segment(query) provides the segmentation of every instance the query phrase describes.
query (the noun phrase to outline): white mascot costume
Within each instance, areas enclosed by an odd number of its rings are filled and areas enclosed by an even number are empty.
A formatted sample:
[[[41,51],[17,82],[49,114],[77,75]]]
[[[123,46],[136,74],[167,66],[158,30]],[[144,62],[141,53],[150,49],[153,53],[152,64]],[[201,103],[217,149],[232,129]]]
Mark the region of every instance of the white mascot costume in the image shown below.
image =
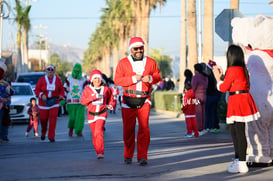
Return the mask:
[[[247,153],[247,160],[251,165],[251,163],[259,165],[272,165],[273,151],[273,17],[259,15],[255,17],[234,18],[231,23],[233,30],[232,32],[233,44],[241,44],[245,52],[246,58],[245,56],[246,63],[250,76],[250,91],[254,99],[260,113],[262,117],[259,120],[248,123],[246,128],[246,132],[248,144]]]

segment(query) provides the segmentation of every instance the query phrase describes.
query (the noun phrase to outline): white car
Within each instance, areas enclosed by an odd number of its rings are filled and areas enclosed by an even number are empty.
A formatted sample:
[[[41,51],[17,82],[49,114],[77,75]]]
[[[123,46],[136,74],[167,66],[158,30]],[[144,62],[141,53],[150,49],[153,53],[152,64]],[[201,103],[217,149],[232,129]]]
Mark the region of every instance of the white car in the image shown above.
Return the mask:
[[[23,122],[28,123],[29,121],[28,109],[30,106],[30,99],[34,97],[35,99],[36,97],[36,96],[32,88],[30,83],[26,83],[12,82],[11,84],[14,90],[14,95],[12,96],[11,97],[10,112],[10,116],[13,123]]]
[[[30,83],[33,90],[34,90],[37,83],[40,77],[42,77],[46,75],[46,73],[44,72],[28,72],[26,73],[22,73],[18,75],[15,81],[16,82],[25,82]]]

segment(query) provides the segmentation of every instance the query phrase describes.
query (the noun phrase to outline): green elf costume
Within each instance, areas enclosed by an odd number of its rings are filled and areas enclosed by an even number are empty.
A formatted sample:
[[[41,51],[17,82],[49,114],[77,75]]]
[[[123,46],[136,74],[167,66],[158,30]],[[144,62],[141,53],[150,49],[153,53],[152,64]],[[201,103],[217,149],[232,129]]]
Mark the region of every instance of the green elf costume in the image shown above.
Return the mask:
[[[83,91],[85,87],[89,83],[87,79],[84,77],[82,77],[82,68],[81,64],[77,63],[76,63],[73,68],[71,76],[68,76],[65,82],[64,87],[66,95],[67,109],[69,117],[68,126],[69,130],[69,134],[70,138],[73,134],[73,129],[75,129],[75,134],[76,132],[77,136],[82,136],[82,130],[84,126],[85,112],[85,106],[81,104],[81,96]]]

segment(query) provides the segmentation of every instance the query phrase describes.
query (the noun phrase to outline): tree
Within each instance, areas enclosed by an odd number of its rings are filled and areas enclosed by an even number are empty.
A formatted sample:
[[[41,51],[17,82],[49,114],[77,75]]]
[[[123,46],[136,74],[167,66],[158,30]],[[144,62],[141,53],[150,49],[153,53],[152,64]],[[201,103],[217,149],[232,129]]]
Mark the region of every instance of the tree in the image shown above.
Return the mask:
[[[150,49],[151,51],[150,57],[154,59],[157,63],[159,67],[159,69],[161,73],[161,77],[166,77],[170,75],[171,75],[172,72],[171,67],[172,58],[170,56],[162,54],[163,49]]]
[[[61,59],[59,55],[55,53],[56,54],[52,54],[50,58],[50,64],[54,65],[56,67],[56,71],[55,73],[60,77],[62,81],[64,81],[66,77],[66,73],[72,71],[73,66],[72,63],[70,63],[66,61]]]
[[[16,9],[16,15],[15,22],[16,20],[18,30],[17,31],[17,74],[21,73],[23,71],[24,73],[27,69],[28,59],[28,33],[30,29],[30,23],[29,14],[31,7],[30,5],[23,8],[20,3],[19,0],[15,0],[16,4],[15,11]],[[22,40],[22,28],[23,30],[23,43]],[[23,53],[23,62],[22,59],[22,51]],[[24,66],[22,68],[22,62]]]

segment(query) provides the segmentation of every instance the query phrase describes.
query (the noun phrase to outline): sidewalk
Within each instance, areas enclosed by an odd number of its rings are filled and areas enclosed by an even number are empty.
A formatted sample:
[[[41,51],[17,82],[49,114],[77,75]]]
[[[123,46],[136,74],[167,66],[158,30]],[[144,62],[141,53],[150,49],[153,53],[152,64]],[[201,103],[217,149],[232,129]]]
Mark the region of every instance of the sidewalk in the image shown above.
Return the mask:
[[[172,115],[155,112],[151,112],[150,122],[151,138],[151,142],[148,154],[148,165],[143,167],[139,166],[134,156],[132,165],[124,165],[123,158],[122,123],[120,116],[120,111],[115,115],[110,114],[106,124],[105,141],[105,156],[104,160],[97,160],[92,144],[91,132],[88,125],[85,125],[82,139],[74,136],[70,139],[67,135],[67,117],[62,117],[58,118],[56,141],[55,143],[43,142],[38,138],[30,137],[26,139],[23,135],[25,129],[25,125],[17,125],[10,129],[10,143],[0,143],[0,180],[10,181],[15,180],[41,181],[48,180],[119,180],[123,181],[128,180],[142,180],[163,181],[167,180],[174,181],[187,180],[185,181],[222,180],[233,180],[237,181],[252,180],[272,180],[272,175],[273,167],[267,167],[263,168],[251,167],[248,174],[230,174],[225,171],[229,165],[233,156],[233,147],[229,133],[226,130],[219,133],[209,133],[198,138],[182,138],[186,131],[185,123],[182,119]]]

